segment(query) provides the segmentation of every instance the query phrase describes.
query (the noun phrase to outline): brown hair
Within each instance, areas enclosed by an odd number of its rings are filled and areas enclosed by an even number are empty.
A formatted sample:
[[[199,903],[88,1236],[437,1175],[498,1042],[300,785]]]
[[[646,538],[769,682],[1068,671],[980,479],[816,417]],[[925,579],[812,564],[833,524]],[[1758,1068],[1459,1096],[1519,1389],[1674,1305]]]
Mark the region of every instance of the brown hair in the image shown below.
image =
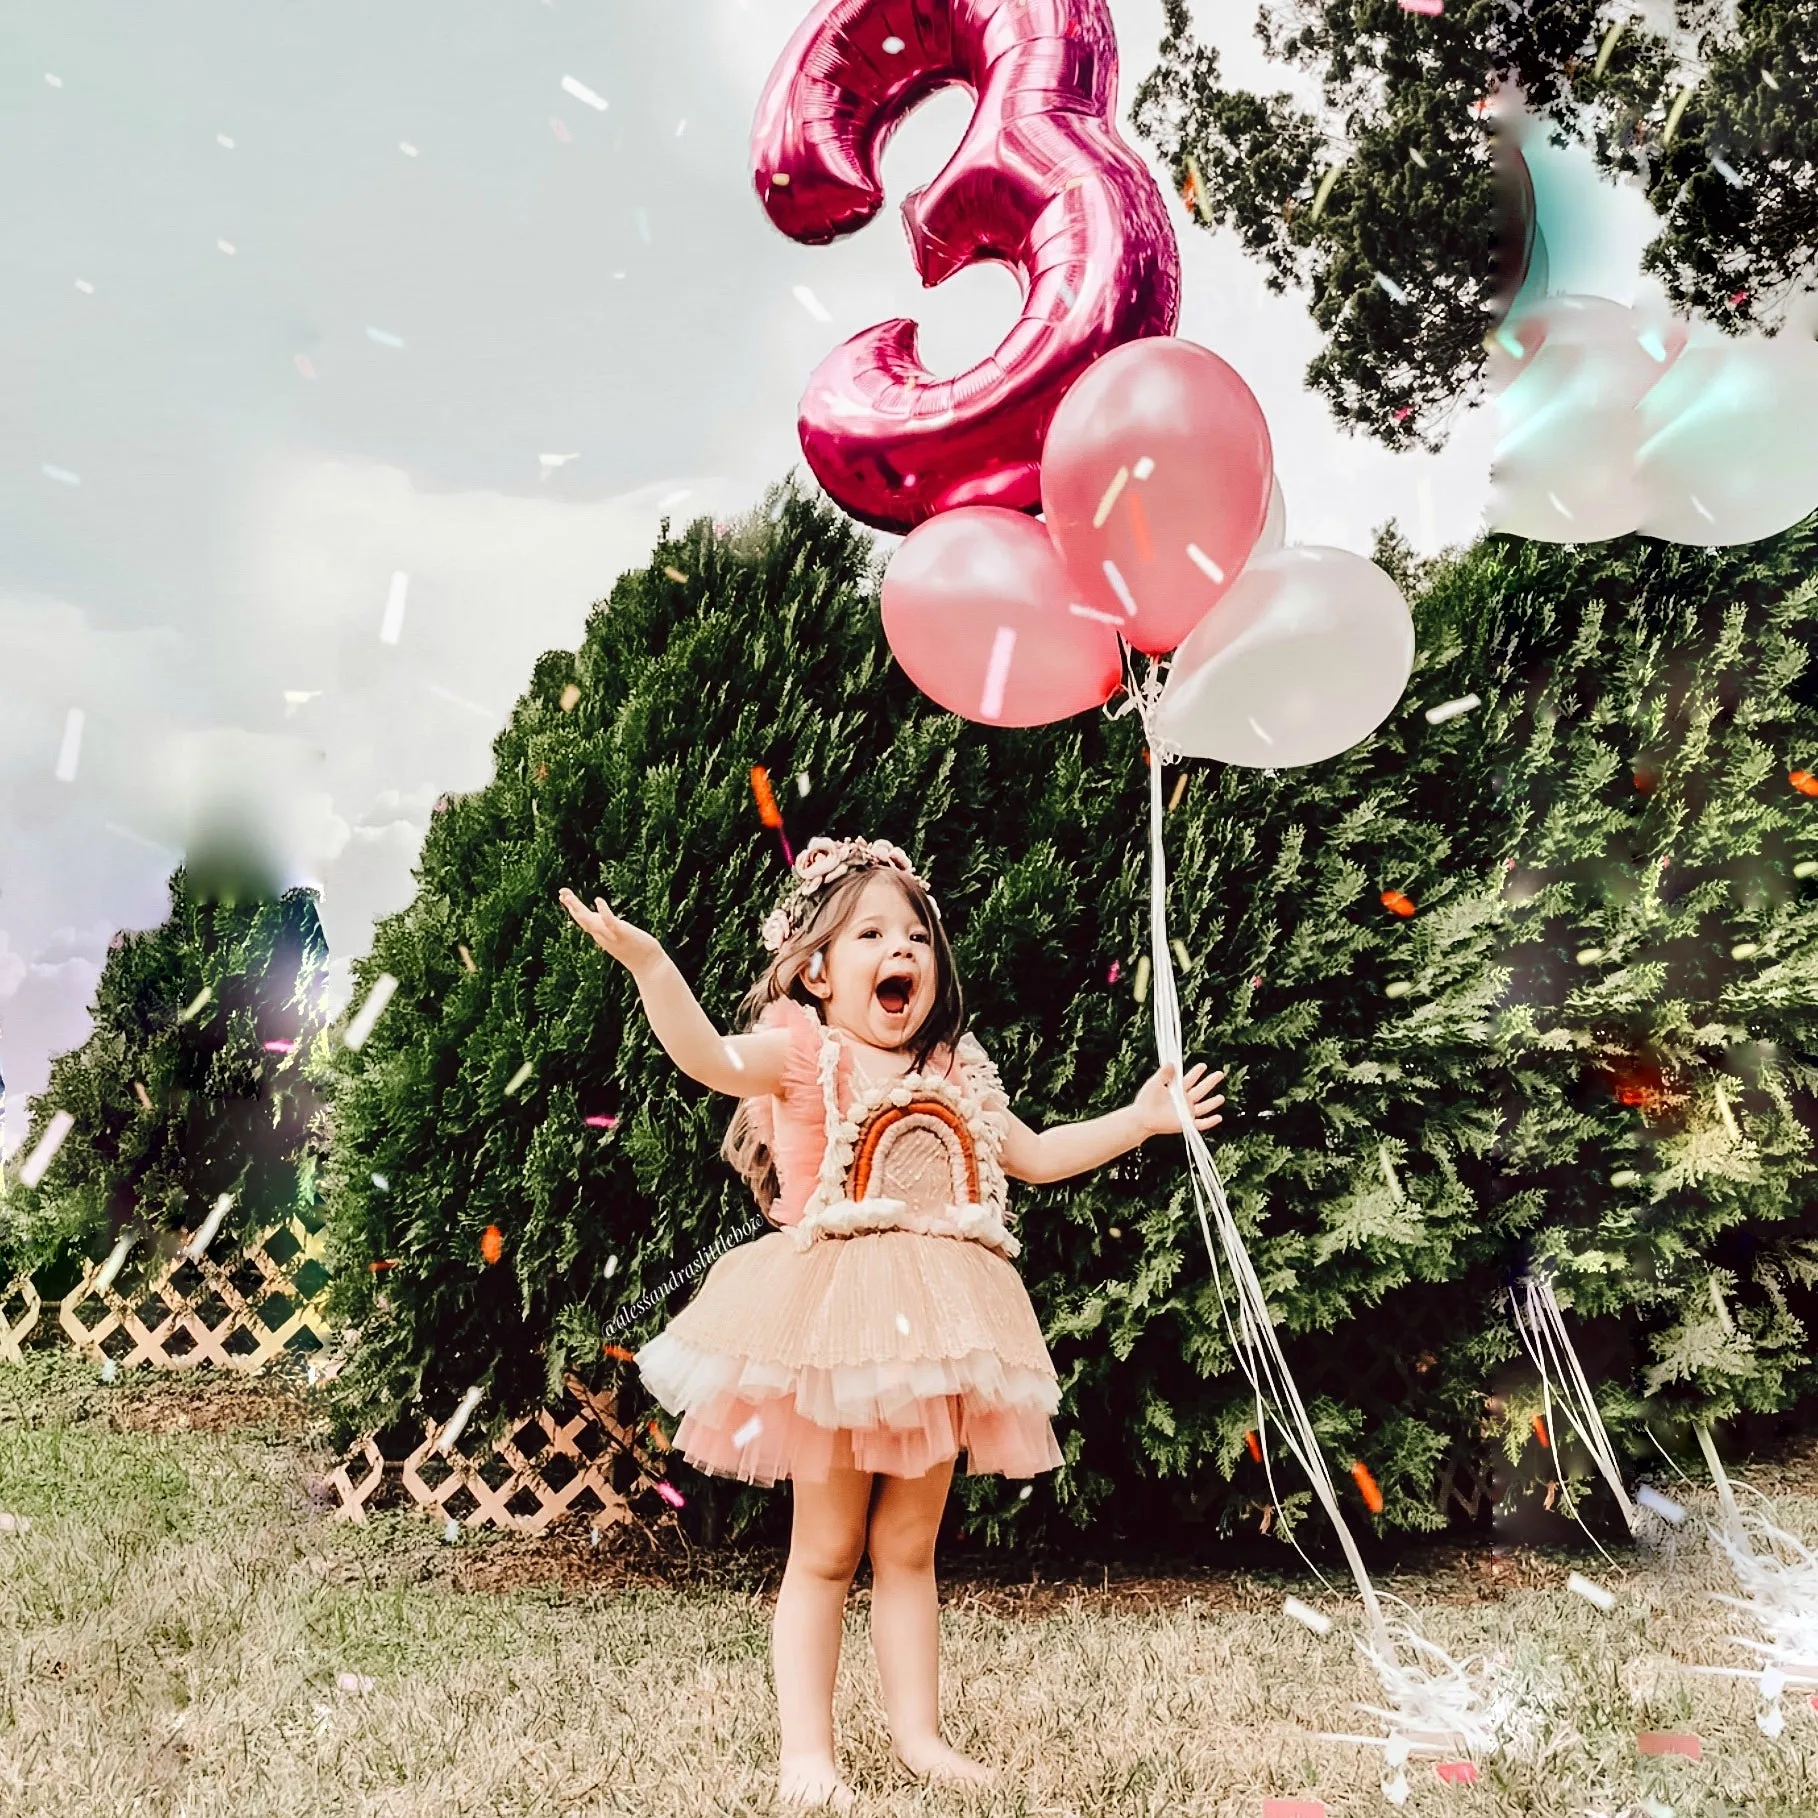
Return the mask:
[[[925,888],[895,866],[871,866],[852,870],[812,897],[802,925],[784,942],[741,1001],[735,1021],[741,1030],[754,1027],[771,1004],[786,997],[807,1005],[824,1022],[823,1005],[801,982],[815,953],[823,952],[856,915],[859,898],[870,879],[882,875],[897,885],[929,931],[935,966],[935,999],[913,1039],[912,1069],[922,1069],[937,1047],[954,1048],[967,1028],[964,998],[947,932]],[[771,1151],[750,1120],[748,1100],[740,1100],[720,1152],[749,1185],[766,1218],[781,1188]]]

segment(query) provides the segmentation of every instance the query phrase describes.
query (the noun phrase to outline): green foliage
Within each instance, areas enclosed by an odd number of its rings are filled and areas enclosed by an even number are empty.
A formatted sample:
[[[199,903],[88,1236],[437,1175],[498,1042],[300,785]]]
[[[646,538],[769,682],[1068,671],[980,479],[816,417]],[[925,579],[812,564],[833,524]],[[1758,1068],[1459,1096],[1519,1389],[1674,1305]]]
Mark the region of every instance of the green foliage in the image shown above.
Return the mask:
[[[1490,124],[1478,104],[1501,87],[1513,88],[1556,143],[1583,143],[1606,172],[1639,179],[1664,224],[1644,259],[1678,301],[1729,327],[1769,323],[1817,258],[1818,0],[1739,0],[1733,21],[1663,37],[1606,0],[1511,6],[1500,0],[1451,0],[1439,17],[1408,12],[1395,0],[1287,0],[1260,13],[1256,33],[1271,57],[1317,83],[1318,104],[1226,87],[1216,53],[1196,40],[1186,0],[1163,0],[1167,24],[1159,63],[1135,95],[1133,121],[1184,189],[1195,166],[1205,185],[1193,215],[1206,228],[1228,227],[1265,267],[1271,290],[1300,292],[1325,340],[1305,375],[1338,417],[1393,447],[1442,445],[1461,411],[1480,400],[1486,334],[1508,274],[1498,270],[1498,202]],[[1694,91],[1667,141],[1667,121],[1682,84]],[[1329,171],[1338,173],[1321,205],[1317,193]]]
[[[179,870],[170,878],[170,916],[158,927],[116,936],[96,986],[92,1032],[82,1046],[54,1060],[48,1087],[32,1102],[29,1134],[14,1163],[22,1164],[59,1110],[75,1122],[37,1188],[11,1177],[0,1200],[0,1281],[28,1272],[46,1295],[75,1286],[85,1259],[103,1258],[128,1229],[140,1240],[118,1281],[121,1287],[206,1218],[221,1193],[236,1196],[210,1247],[226,1252],[236,1234],[258,1229],[313,1200],[314,1161],[305,1152],[319,1100],[300,1075],[301,1048],[311,1031],[326,953],[311,891],[294,890],[277,899],[229,900]],[[267,1041],[296,1041],[295,1054],[266,1052]]]
[[[1789,878],[1793,853],[1818,856],[1818,805],[1786,783],[1814,723],[1809,534],[1739,552],[1674,550],[1636,541],[1575,551],[1496,538],[1423,574],[1415,674],[1405,699],[1371,738],[1329,762],[1280,775],[1197,763],[1166,822],[1187,1051],[1229,1069],[1216,1163],[1335,1470],[1362,1458],[1385,1493],[1384,1529],[1430,1528],[1438,1464],[1483,1452],[1486,1386],[1518,1358],[1504,1283],[1529,1255],[1555,1260],[1574,1314],[1625,1322],[1666,1361],[1672,1319],[1708,1288],[1690,1260],[1703,1246],[1756,1239],[1779,1260],[1732,1267],[1734,1317],[1773,1357],[1748,1392],[1782,1403],[1804,1383],[1791,1349],[1808,1300],[1809,1181],[1816,881]],[[401,988],[361,1051],[320,1043],[336,1134],[326,1178],[339,1303],[364,1338],[335,1390],[343,1432],[447,1418],[471,1383],[486,1388],[475,1432],[536,1406],[569,1370],[647,1403],[631,1369],[600,1356],[607,1324],[753,1213],[716,1151],[733,1104],[680,1077],[649,1033],[630,980],[567,922],[557,889],[600,894],[661,938],[722,1028],[761,960],[755,934],[785,874],[750,802],[749,767],[770,769],[796,846],[818,832],[890,837],[917,856],[944,906],[973,1017],[1022,1117],[1039,1128],[1125,1104],[1154,1065],[1152,1007],[1131,994],[1147,938],[1146,773],[1135,716],[998,732],[938,711],[891,665],[878,621],[873,546],[831,507],[779,491],[769,515],[665,538],[592,615],[579,651],[547,653],[495,746],[495,779],[435,817],[411,906],[380,925],[359,989],[388,972]],[[1088,1177],[1014,1191],[1026,1280],[1061,1375],[1063,1468],[1026,1503],[1000,1478],[958,1479],[968,1529],[995,1543],[1069,1525],[1143,1536],[1255,1524],[1265,1507],[1313,1541],[1304,1487],[1250,1459],[1255,1402],[1239,1376],[1177,1142],[1161,1138]],[[1611,1096],[1597,1070],[1621,1046],[1654,1045],[1711,1100],[1716,1065],[1758,1039],[1779,1044],[1730,1099],[1753,1150],[1749,1165],[1671,1158],[1672,1129]],[[1621,894],[1629,851],[1672,851],[1670,935],[1658,883]],[[774,1498],[694,1481],[689,1496],[746,1527]],[[1674,966],[1693,919],[1707,944],[1762,943],[1753,961]],[[669,1293],[613,1338],[635,1350],[693,1290]],[[1648,1207],[1608,1183],[1623,1164],[1672,1181]],[[1685,1392],[1727,1407],[1723,1369],[1701,1364]],[[1655,1278],[1584,1260],[1647,1249]],[[1761,902],[1717,882],[1736,866],[1760,876]],[[1622,785],[1645,756],[1661,779],[1646,795]],[[1477,708],[1432,722],[1426,710],[1476,692]],[[1594,940],[1617,957],[1592,969],[1571,956]],[[480,1250],[489,1224],[504,1237],[496,1266]]]

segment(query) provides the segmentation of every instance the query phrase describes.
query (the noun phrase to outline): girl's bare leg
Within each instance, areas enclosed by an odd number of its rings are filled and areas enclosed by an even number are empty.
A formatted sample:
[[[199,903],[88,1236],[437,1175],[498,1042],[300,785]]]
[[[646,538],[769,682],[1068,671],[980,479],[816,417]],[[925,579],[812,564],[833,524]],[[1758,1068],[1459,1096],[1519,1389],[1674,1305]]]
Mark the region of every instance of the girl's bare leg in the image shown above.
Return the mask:
[[[934,1561],[936,1539],[956,1460],[948,1460],[922,1477],[909,1479],[881,1476],[866,1538],[873,1572],[871,1634],[885,1707],[897,1756],[915,1774],[942,1780],[983,1783],[995,1778],[990,1769],[946,1745],[939,1733],[939,1626]]]
[[[791,1548],[773,1619],[772,1653],[781,1729],[778,1796],[791,1804],[831,1804],[844,1811],[856,1796],[840,1779],[834,1753],[833,1704],[847,1591],[863,1553],[872,1474],[835,1466],[826,1482],[794,1482]]]

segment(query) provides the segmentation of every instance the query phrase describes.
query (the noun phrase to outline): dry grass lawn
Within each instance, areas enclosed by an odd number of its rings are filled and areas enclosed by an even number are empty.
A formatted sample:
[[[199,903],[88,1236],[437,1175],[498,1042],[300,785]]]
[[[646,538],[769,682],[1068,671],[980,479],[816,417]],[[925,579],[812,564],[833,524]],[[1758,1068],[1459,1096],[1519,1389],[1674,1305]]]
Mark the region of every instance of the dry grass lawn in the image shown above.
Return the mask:
[[[538,1542],[470,1535],[451,1547],[419,1516],[381,1516],[362,1531],[330,1522],[307,1495],[313,1457],[297,1395],[279,1386],[132,1378],[105,1388],[71,1358],[51,1352],[0,1370],[0,1511],[31,1518],[29,1532],[0,1532],[0,1812],[11,1818],[422,1818],[771,1813],[776,1741],[767,1646],[774,1557],[729,1571],[727,1582],[670,1583],[576,1537]],[[944,1702],[949,1740],[1000,1768],[1002,1787],[983,1795],[913,1786],[892,1770],[869,1650],[862,1580],[851,1605],[837,1707],[842,1759],[865,1814],[978,1814],[982,1818],[1261,1818],[1264,1797],[1322,1800],[1330,1814],[1386,1813],[1377,1755],[1314,1733],[1377,1728],[1353,1709],[1378,1691],[1354,1650],[1349,1616],[1319,1639],[1279,1614],[1284,1588],[1316,1600],[1317,1585],[1288,1574],[1022,1588],[950,1581],[944,1587]],[[1457,1551],[1396,1582],[1433,1639],[1459,1652],[1501,1651],[1544,1709],[1525,1759],[1487,1758],[1476,1787],[1445,1785],[1416,1765],[1405,1812],[1418,1815],[1747,1814],[1749,1818],[1812,1818],[1818,1809],[1818,1713],[1788,1696],[1786,1732],[1772,1743],[1757,1730],[1751,1685],[1684,1674],[1679,1663],[1739,1664],[1716,1565],[1690,1530],[1620,1561]],[[1818,1534],[1818,1485],[1809,1459],[1769,1480],[1788,1524]],[[1638,1730],[1696,1731],[1704,1759],[1637,1759]],[[1607,1616],[1562,1588],[1575,1566],[1620,1594]],[[365,1675],[371,1691],[340,1690],[339,1674]]]

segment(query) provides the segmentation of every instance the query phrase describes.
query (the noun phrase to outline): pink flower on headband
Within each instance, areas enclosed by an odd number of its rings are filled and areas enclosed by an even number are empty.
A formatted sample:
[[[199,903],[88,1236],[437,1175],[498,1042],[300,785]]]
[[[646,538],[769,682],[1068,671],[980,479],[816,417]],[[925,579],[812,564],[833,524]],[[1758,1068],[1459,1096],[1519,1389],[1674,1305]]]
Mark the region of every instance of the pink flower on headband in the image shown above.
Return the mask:
[[[773,953],[779,951],[786,940],[790,930],[790,919],[786,911],[779,908],[766,918],[761,931],[761,941],[766,950]]]

